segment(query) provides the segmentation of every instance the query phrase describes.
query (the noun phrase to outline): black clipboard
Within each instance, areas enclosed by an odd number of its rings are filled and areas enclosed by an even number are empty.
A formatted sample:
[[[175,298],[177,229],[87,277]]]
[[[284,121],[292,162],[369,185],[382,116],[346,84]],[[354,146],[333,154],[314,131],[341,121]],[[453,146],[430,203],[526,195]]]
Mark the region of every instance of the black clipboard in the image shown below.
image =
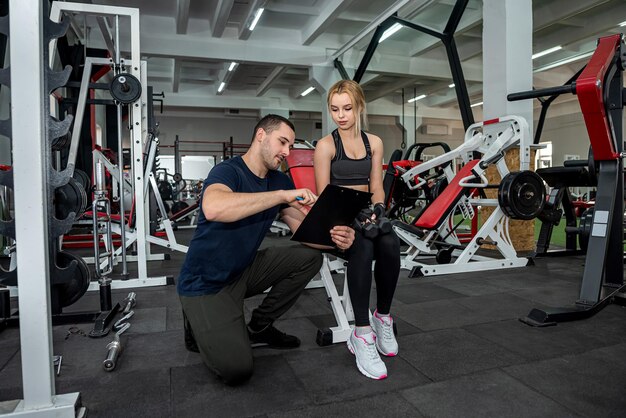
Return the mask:
[[[328,184],[318,199],[306,216],[300,226],[291,238],[291,240],[322,245],[334,246],[329,232],[334,226],[343,225],[351,226],[355,218],[361,210],[363,208],[370,203],[372,193],[359,191],[344,187]]]

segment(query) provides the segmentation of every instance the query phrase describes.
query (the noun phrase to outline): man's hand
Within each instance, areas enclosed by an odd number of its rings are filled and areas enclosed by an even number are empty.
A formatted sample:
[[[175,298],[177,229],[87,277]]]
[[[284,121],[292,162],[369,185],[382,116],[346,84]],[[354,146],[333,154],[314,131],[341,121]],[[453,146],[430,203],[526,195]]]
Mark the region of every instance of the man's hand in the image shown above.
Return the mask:
[[[303,189],[287,190],[285,192],[285,197],[286,203],[290,206],[299,210],[306,215],[308,213],[309,207],[315,203],[318,197],[310,190],[305,188],[301,188]]]
[[[334,226],[330,231],[331,238],[334,243],[338,249],[342,251],[346,250],[351,247],[354,241],[355,236],[355,232],[351,227],[345,226]]]

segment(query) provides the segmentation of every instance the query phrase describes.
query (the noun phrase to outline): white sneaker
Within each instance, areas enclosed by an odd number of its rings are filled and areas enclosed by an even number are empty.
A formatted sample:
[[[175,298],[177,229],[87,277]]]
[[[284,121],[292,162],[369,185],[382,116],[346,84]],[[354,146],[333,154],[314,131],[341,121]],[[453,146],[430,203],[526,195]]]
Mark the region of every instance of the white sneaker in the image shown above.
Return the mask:
[[[370,319],[371,325],[376,336],[375,343],[378,350],[382,355],[391,357],[397,355],[398,351],[398,345],[393,330],[393,320],[390,314],[383,317],[379,316],[376,310]]]
[[[372,332],[358,336],[356,334],[356,330],[353,330],[347,341],[347,345],[350,352],[355,355],[358,369],[364,375],[370,378],[378,380],[383,379],[387,377],[387,370],[385,365],[380,358],[375,346],[376,336]]]

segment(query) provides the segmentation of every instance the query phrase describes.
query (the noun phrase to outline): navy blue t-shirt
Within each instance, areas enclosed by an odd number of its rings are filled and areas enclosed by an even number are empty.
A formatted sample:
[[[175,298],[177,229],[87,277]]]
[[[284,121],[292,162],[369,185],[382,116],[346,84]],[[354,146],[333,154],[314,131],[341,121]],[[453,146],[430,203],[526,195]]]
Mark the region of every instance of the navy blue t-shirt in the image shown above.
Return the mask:
[[[183,296],[197,296],[217,293],[226,285],[239,278],[242,272],[251,264],[262,241],[281,207],[279,205],[235,222],[224,223],[207,221],[202,210],[199,211],[198,224],[190,245],[177,282],[177,292]],[[238,156],[219,164],[212,169],[204,182],[203,191],[210,185],[217,183],[227,185],[233,192],[244,193],[251,193],[294,189],[293,183],[284,173],[271,169],[265,178],[260,178],[250,171],[242,158]]]

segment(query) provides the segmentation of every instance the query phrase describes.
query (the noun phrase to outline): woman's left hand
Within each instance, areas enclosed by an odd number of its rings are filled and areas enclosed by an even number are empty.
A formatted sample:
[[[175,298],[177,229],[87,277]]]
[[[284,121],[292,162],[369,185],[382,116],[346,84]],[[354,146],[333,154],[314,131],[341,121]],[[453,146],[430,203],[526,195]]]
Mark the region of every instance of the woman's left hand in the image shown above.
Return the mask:
[[[333,241],[338,249],[343,251],[349,249],[353,243],[355,236],[355,232],[351,227],[345,226],[335,226],[330,230],[330,234]]]

